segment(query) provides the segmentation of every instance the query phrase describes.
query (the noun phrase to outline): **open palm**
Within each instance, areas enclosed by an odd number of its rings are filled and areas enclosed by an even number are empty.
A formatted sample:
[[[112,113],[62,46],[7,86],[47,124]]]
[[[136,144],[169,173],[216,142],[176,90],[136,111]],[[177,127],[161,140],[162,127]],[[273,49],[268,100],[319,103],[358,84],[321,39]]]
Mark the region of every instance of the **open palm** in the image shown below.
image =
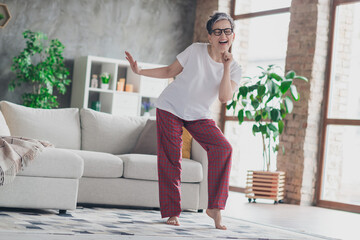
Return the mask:
[[[134,73],[139,74],[141,69],[139,66],[138,68],[137,61],[134,61],[134,60],[130,53],[126,51],[125,50],[126,58],[129,61],[131,68]]]

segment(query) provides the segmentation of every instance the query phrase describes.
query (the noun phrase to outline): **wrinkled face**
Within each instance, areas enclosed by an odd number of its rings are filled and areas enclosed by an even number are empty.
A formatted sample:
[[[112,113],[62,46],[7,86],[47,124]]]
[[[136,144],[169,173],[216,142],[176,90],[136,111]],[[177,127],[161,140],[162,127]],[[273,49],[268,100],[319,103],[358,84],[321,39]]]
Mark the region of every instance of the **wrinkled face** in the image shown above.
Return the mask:
[[[214,31],[209,35],[208,33],[208,37],[209,41],[214,48],[220,52],[223,52],[228,51],[232,44],[234,39],[235,35],[232,31],[230,22],[227,20],[219,20],[214,24],[212,30]],[[215,36],[218,35],[220,36]]]

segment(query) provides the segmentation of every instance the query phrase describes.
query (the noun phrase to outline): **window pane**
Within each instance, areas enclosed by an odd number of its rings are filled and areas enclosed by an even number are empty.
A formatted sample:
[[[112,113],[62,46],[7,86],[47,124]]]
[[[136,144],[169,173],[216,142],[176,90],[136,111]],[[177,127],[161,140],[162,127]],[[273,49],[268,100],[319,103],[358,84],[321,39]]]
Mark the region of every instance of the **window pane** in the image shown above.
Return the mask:
[[[225,135],[231,144],[233,148],[232,161],[232,165],[230,177],[230,186],[245,187],[246,181],[247,170],[264,170],[264,163],[262,153],[263,146],[261,136],[259,135],[254,136],[252,133],[252,122],[243,122],[241,126],[239,123],[234,121],[226,121],[225,126]],[[272,170],[276,170],[276,155],[272,154],[271,159],[271,164]]]
[[[235,21],[235,40],[233,44],[232,51],[234,58],[242,67],[243,73],[243,77],[251,77],[259,74],[260,70],[257,66],[265,67],[271,64],[275,64],[279,66],[283,69],[285,68],[285,62],[287,46],[288,30],[290,17],[290,13],[279,14],[266,16],[247,19],[243,19]],[[233,110],[225,112],[227,116],[233,116]]]
[[[360,163],[359,159],[360,153],[360,126],[349,126],[329,125],[327,129],[326,147],[325,151],[323,183],[321,192],[322,194],[321,199],[326,200],[351,204],[360,205],[360,179],[359,175]]]
[[[270,10],[289,7],[291,6],[291,0],[237,0],[235,3],[235,15],[237,15],[255,12]]]
[[[337,8],[337,16],[336,20],[333,50],[333,60],[331,76],[330,94],[328,114],[328,118],[356,119],[360,119],[360,95],[357,90],[360,89],[360,79],[359,75],[360,63],[360,3],[350,4],[342,5]]]

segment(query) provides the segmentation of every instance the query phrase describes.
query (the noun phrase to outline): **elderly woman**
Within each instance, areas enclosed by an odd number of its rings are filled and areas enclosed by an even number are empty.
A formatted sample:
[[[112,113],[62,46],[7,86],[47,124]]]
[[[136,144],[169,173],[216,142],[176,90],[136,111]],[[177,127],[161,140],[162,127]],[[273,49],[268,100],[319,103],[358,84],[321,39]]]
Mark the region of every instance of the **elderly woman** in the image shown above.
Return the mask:
[[[176,78],[162,93],[156,103],[156,114],[158,147],[157,151],[160,201],[160,210],[163,218],[168,217],[167,223],[173,225],[180,225],[179,218],[181,211],[180,181],[181,167],[182,127],[186,128],[196,141],[207,151],[208,159],[208,207],[206,211],[207,215],[214,219],[216,229],[227,229],[221,222],[221,211],[225,208],[229,187],[229,178],[231,163],[232,147],[211,118],[210,107],[217,97],[223,103],[231,100],[241,78],[241,68],[234,60],[229,50],[235,38],[233,20],[228,14],[219,12],[211,16],[206,25],[209,43],[194,43],[177,55],[176,59],[170,66],[152,69],[141,69],[134,60],[130,53],[126,52],[126,58],[129,62],[134,73],[155,78]]]

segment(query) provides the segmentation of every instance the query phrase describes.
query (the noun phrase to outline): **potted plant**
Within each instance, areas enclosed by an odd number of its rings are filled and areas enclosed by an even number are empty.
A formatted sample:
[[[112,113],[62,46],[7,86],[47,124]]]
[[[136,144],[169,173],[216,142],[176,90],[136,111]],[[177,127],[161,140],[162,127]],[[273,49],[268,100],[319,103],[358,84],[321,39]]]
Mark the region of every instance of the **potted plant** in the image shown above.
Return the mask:
[[[111,75],[109,73],[105,72],[104,72],[100,75],[101,81],[101,88],[104,89],[109,89],[109,84],[111,77]]]
[[[279,136],[283,133],[285,116],[293,111],[293,104],[292,100],[298,101],[300,97],[296,87],[293,83],[295,79],[300,79],[308,82],[307,78],[303,76],[298,76],[294,71],[290,71],[285,74],[279,74],[281,68],[275,65],[269,65],[266,69],[259,67],[263,71],[258,75],[249,79],[248,83],[240,87],[237,95],[229,105],[227,105],[227,109],[234,109],[234,113],[236,113],[240,126],[246,117],[249,120],[254,120],[252,131],[254,135],[260,134],[262,138],[262,145],[263,159],[265,168],[264,171],[248,171],[248,178],[252,183],[257,179],[259,184],[265,181],[260,179],[262,175],[267,175],[265,183],[260,186],[260,190],[264,190],[264,185],[269,185],[271,180],[284,180],[284,172],[270,172],[271,160],[271,152],[277,153],[279,149]],[[264,191],[274,193],[273,189]],[[253,192],[253,185],[248,188]],[[277,194],[276,202],[280,199]],[[259,192],[258,196],[261,196],[263,192]]]
[[[62,55],[65,46],[57,39],[51,40],[49,45],[46,45],[47,36],[41,32],[34,32],[27,30],[22,34],[26,40],[26,48],[17,56],[13,58],[13,63],[11,68],[16,74],[16,78],[10,81],[8,88],[11,92],[17,87],[24,83],[32,87],[32,91],[27,93],[22,94],[23,105],[35,108],[44,108],[48,109],[58,107],[57,96],[53,95],[53,88],[55,87],[61,95],[66,93],[66,86],[70,85],[71,80],[67,79],[69,72],[64,64],[64,59]]]

